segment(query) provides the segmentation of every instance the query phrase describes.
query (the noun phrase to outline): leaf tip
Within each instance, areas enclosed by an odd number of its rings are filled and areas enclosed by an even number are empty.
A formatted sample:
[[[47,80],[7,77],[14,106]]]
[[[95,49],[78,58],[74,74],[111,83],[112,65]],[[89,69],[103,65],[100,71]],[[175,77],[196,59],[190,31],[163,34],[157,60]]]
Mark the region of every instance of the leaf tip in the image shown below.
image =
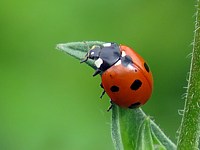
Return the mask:
[[[63,50],[64,49],[64,45],[66,44],[60,43],[62,44],[57,44],[55,48],[58,50]]]

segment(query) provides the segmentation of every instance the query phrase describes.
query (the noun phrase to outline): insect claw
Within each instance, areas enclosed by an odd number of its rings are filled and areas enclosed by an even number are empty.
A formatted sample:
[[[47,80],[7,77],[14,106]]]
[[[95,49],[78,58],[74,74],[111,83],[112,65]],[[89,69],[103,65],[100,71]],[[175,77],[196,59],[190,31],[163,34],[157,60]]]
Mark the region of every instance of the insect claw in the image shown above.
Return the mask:
[[[95,74],[94,72],[93,77],[99,74],[100,72],[101,74],[101,70],[100,69],[96,69]]]
[[[88,57],[88,53],[86,53],[85,57],[79,62],[82,63],[87,61],[89,56]]]
[[[88,59],[88,57],[86,57],[79,62],[81,63],[86,62]]]
[[[101,95],[100,98],[102,99],[105,94],[105,90],[104,90]]]
[[[111,102],[111,104],[107,110],[108,113],[113,107],[113,104]]]

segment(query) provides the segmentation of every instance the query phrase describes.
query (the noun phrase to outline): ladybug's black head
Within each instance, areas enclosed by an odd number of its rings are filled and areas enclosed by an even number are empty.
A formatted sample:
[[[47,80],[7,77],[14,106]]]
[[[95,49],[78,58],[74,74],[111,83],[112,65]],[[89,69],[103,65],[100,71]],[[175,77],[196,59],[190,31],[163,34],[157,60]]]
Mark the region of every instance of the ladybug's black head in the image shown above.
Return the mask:
[[[94,46],[86,53],[85,58],[80,62],[82,63],[87,61],[88,59],[88,58],[93,60],[97,60],[99,57],[101,49],[100,46]]]
[[[94,76],[102,72],[103,72],[109,68],[113,65],[120,59],[121,55],[119,47],[116,43],[106,43],[101,46],[102,47],[98,46],[93,46],[88,52],[85,57],[81,62],[84,62],[88,60],[89,59],[87,58],[92,59],[96,61],[94,62],[97,68],[96,72],[95,73],[93,76]]]

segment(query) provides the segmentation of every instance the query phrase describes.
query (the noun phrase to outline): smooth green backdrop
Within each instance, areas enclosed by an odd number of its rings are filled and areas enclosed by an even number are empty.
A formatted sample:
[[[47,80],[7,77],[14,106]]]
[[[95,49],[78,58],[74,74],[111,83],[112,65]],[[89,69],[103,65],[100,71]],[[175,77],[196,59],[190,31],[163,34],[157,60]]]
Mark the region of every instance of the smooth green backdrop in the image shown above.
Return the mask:
[[[154,76],[154,91],[151,99],[146,105],[142,107],[147,114],[153,118],[157,123],[173,141],[176,141],[177,133],[181,118],[177,111],[183,109],[184,101],[182,98],[186,90],[187,82],[190,60],[189,55],[192,49],[191,43],[193,39],[194,19],[194,2],[186,0],[161,1],[157,0],[148,1],[146,0],[102,0],[98,1],[88,0],[17,0],[1,0],[0,3],[0,150],[114,150],[110,134],[110,123],[111,112],[107,113],[106,110],[109,104],[109,99],[106,95],[102,100],[98,99],[102,89],[99,87],[100,77],[92,78],[93,70],[84,64],[80,65],[78,61],[71,57],[55,49],[56,44],[74,41],[85,41],[89,40],[112,41],[131,46],[148,61]]]

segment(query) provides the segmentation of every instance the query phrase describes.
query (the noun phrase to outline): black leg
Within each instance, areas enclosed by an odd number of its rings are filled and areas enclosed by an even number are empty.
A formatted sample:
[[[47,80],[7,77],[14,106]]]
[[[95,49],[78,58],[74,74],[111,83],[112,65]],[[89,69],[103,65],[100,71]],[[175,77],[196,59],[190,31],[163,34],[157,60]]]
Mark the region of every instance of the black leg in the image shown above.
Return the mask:
[[[110,104],[109,108],[107,109],[107,113],[108,112],[112,109],[113,105],[114,104]]]
[[[93,77],[101,73],[101,70],[97,68],[94,73],[93,76]]]
[[[101,82],[100,87],[104,89],[103,85],[102,84]]]
[[[110,103],[110,105],[108,109],[107,110],[108,113],[113,107],[113,104],[111,100]]]
[[[103,91],[100,96],[101,100],[105,94],[105,90],[103,90]],[[102,83],[101,82],[100,87],[104,89]]]
[[[105,94],[105,90],[104,89],[100,97],[102,99]]]

